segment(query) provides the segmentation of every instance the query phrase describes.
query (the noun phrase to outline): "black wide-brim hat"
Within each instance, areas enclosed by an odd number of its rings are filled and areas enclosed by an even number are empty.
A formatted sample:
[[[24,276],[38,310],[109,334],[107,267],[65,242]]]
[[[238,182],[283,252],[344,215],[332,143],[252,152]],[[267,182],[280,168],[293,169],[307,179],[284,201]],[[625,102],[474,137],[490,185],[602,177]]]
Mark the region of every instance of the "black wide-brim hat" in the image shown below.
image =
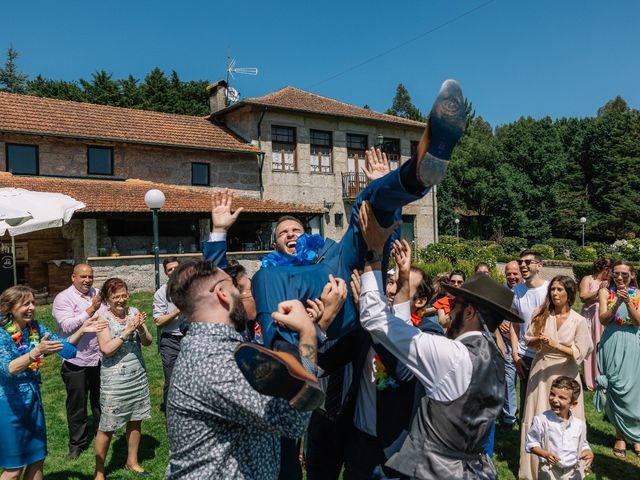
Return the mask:
[[[523,323],[523,320],[511,307],[514,295],[510,289],[492,279],[489,275],[482,273],[477,273],[466,282],[459,288],[448,285],[443,286],[445,290],[456,297],[460,297],[468,300],[472,303],[485,307],[503,316],[506,320],[517,323]]]

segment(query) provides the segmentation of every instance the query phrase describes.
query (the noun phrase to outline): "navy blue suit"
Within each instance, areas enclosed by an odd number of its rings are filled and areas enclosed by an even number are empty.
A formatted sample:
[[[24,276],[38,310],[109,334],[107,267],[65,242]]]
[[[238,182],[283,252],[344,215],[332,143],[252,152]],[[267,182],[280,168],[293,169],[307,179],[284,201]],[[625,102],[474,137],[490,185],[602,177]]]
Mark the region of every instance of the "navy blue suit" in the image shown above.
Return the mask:
[[[305,266],[279,266],[260,269],[252,278],[252,289],[257,309],[257,319],[261,327],[265,346],[271,347],[274,340],[278,335],[288,342],[296,344],[297,340],[291,331],[279,328],[272,320],[271,315],[283,300],[298,299],[304,303],[307,299],[319,298],[330,274],[343,279],[348,282],[353,269],[362,269],[367,248],[359,228],[359,210],[364,200],[370,203],[381,226],[387,227],[401,218],[402,207],[423,197],[429,189],[417,184],[417,179],[413,186],[405,187],[409,182],[402,179],[415,178],[415,157],[399,168],[372,182],[358,195],[351,211],[349,227],[339,242],[327,239],[320,253],[318,263]],[[348,296],[343,308],[330,327],[327,333],[328,338],[337,338],[356,327],[357,317],[350,289],[348,289]],[[222,267],[226,266],[226,242],[204,242],[203,253],[206,260],[210,260]],[[383,271],[386,267],[391,242],[387,242],[383,258]]]

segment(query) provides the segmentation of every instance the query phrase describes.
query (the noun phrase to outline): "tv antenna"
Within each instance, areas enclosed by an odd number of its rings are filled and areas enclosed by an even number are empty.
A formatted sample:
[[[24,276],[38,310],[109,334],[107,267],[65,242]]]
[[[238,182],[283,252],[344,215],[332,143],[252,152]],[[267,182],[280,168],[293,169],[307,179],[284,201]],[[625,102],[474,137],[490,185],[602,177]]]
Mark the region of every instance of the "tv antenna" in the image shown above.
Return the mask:
[[[258,74],[258,69],[254,67],[236,67],[236,60],[227,55],[227,87],[225,92],[227,103],[233,103],[237,102],[240,98],[240,93],[235,89],[229,85],[230,78],[235,80],[235,74],[239,74],[255,76]]]

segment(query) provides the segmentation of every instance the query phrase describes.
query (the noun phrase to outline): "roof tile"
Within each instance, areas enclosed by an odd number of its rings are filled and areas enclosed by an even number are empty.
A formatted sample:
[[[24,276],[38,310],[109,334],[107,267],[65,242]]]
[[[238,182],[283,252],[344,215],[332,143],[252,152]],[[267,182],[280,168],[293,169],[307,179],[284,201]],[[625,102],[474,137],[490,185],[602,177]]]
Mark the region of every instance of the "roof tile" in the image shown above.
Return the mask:
[[[110,213],[121,212],[127,213],[150,212],[144,201],[144,194],[151,189],[159,189],[165,194],[166,200],[161,211],[176,213],[205,213],[211,211],[211,194],[214,190],[184,186],[179,186],[134,179],[124,181],[32,176],[19,176],[6,172],[0,172],[0,187],[21,188],[34,191],[51,192],[66,194],[86,204],[85,208],[78,211],[83,213],[94,212]],[[281,202],[240,196],[235,196],[233,204],[235,208],[243,207],[247,213],[323,213],[322,208],[298,204]]]
[[[257,153],[257,147],[247,143],[226,128],[202,117],[172,114],[76,102],[0,92],[0,131],[87,138],[105,141],[136,143],[236,152]]]

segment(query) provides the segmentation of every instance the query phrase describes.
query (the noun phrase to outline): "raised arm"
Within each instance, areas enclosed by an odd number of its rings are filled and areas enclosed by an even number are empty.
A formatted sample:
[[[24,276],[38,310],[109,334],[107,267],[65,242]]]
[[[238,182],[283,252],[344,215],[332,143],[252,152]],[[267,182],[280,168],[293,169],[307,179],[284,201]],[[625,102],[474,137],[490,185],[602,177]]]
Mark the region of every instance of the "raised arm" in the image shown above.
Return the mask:
[[[52,313],[59,327],[62,334],[66,336],[70,335],[80,328],[85,321],[96,314],[100,308],[102,299],[98,291],[92,298],[90,304],[87,308],[79,313],[74,312],[74,305],[70,298],[65,293],[67,292],[63,292],[57,295],[53,302]]]
[[[237,208],[232,214],[232,206],[234,193],[227,188],[224,190],[212,193],[212,207],[211,211],[212,225],[212,231],[208,241],[203,242],[203,255],[206,260],[210,261],[221,268],[225,268],[228,262],[226,257],[227,249],[226,239],[228,230],[236,221],[244,207]]]

